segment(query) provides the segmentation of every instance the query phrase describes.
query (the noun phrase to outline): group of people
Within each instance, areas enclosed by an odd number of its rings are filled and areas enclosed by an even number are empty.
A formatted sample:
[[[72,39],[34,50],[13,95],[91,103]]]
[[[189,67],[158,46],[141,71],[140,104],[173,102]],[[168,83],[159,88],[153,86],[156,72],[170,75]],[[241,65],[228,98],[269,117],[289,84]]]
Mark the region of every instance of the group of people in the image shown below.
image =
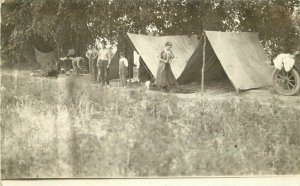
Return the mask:
[[[86,56],[89,62],[89,72],[91,75],[91,80],[95,82],[102,83],[103,86],[109,86],[109,68],[112,58],[111,49],[106,47],[106,42],[104,39],[101,43],[102,47],[98,50],[91,45],[89,45],[86,54]],[[171,49],[173,44],[170,42],[166,42],[164,48],[160,54],[158,68],[154,84],[157,87],[162,91],[169,91],[173,90],[177,88],[178,84],[174,75],[171,68],[171,64],[175,57]],[[128,61],[125,56],[125,53],[121,51],[119,54],[119,78],[121,86],[125,88],[126,84],[128,67]],[[79,66],[79,62],[84,58],[81,57],[69,57],[72,61],[73,69],[76,73],[76,70]]]
[[[89,71],[92,77],[92,81],[102,83],[102,85],[110,86],[109,85],[109,68],[111,61],[112,57],[111,50],[112,49],[106,48],[106,43],[104,39],[101,43],[102,47],[98,52],[92,45],[88,45],[88,49],[86,53],[86,57],[88,58],[89,62]],[[125,54],[124,52],[120,52],[119,67],[119,72],[120,82],[123,87],[127,86],[126,85],[126,77],[128,64],[128,60],[125,58]]]
[[[97,82],[101,82],[103,86],[104,85],[109,85],[109,64],[110,66],[112,56],[110,48],[106,48],[106,42],[104,39],[101,43],[102,47],[97,52],[96,48],[91,45],[88,46],[88,49],[86,53],[86,57],[88,58],[89,62],[89,71],[92,77],[92,81]]]
[[[102,82],[102,84],[109,84],[109,80],[108,76],[109,72],[109,67],[111,60],[111,54],[110,49],[107,49],[105,41],[102,41],[102,47],[98,52],[90,44],[87,51],[86,56],[89,60],[89,70],[92,75],[92,79],[98,82]],[[175,77],[173,73],[170,65],[175,57],[171,49],[173,44],[170,42],[166,42],[164,48],[160,54],[159,64],[156,76],[155,86],[159,87],[161,91],[168,91],[173,90],[177,88],[178,84]],[[119,77],[121,86],[126,87],[126,78],[128,65],[128,61],[125,56],[125,53],[121,51],[120,53],[119,66]]]

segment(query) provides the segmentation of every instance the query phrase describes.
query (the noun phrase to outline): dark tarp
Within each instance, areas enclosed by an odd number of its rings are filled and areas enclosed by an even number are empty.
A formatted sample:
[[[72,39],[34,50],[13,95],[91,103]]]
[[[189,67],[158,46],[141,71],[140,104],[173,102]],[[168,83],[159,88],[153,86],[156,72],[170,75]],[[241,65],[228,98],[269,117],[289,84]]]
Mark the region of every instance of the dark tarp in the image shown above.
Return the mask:
[[[270,64],[271,63],[258,38],[257,33],[241,32],[239,33],[225,32],[205,31],[205,35],[201,39],[195,51],[192,55],[187,64],[186,67],[181,75],[178,79],[179,83],[189,83],[201,79],[201,72],[203,61],[203,49],[204,37],[206,37],[206,43],[205,52],[206,56],[205,65],[204,79],[209,80],[223,78],[226,74],[229,79],[237,90],[243,90],[262,87],[264,86],[271,85],[271,78],[273,69]]]
[[[57,56],[55,51],[50,52],[46,53],[44,53],[35,48],[35,55],[37,63],[41,66],[41,69],[45,72],[51,72],[53,70],[57,70],[56,61],[57,63]]]

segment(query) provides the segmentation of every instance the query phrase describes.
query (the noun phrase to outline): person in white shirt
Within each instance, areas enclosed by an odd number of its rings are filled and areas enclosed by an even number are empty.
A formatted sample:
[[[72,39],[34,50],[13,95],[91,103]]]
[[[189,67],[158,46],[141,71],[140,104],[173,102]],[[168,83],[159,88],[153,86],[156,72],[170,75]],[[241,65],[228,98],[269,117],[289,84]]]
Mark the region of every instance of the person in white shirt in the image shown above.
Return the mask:
[[[98,58],[97,62],[98,72],[98,82],[101,82],[103,86],[104,84],[109,85],[109,79],[108,75],[109,71],[109,67],[111,60],[111,52],[110,48],[106,48],[106,41],[104,40],[102,40],[101,45],[102,43],[102,47],[98,52]]]
[[[84,61],[85,59],[82,57],[69,57],[69,61],[70,60],[72,61],[73,71],[74,75],[79,75],[79,68],[82,72],[83,71],[85,70],[80,67],[80,62]]]
[[[128,64],[128,60],[126,59],[125,54],[124,52],[120,52],[119,68],[119,75],[121,86],[124,87],[126,86],[126,77]]]
[[[94,47],[90,44],[88,47],[88,49],[86,53],[86,57],[88,58],[89,62],[89,72],[92,76],[92,80],[97,81],[97,68],[96,64],[97,52],[95,48],[96,47]]]
[[[73,73],[74,75],[78,75],[79,74],[79,70],[84,71],[85,71],[84,69],[80,67],[80,62],[85,62],[85,59],[84,58],[79,56],[80,57],[76,57],[73,55],[69,57],[62,57],[58,60],[60,60],[60,62],[64,63],[68,63],[70,61],[72,65]],[[66,73],[68,76],[69,72],[69,71],[67,71]],[[62,69],[63,73],[65,69]],[[72,71],[71,69],[70,71]]]
[[[140,65],[140,56],[135,50],[134,52],[134,64],[136,65],[137,71],[137,79],[139,83],[140,81],[140,69],[139,71]]]

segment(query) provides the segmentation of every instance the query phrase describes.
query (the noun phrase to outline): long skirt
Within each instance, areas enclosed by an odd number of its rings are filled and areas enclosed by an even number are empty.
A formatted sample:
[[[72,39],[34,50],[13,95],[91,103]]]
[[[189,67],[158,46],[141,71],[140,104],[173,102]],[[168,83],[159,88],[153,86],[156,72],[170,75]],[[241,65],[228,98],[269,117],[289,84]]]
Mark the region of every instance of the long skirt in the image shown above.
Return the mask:
[[[178,84],[174,75],[171,69],[171,67],[169,63],[165,63],[161,62],[160,61],[159,66],[157,71],[156,80],[155,84],[160,87],[165,88],[172,89],[177,88]]]
[[[126,80],[127,68],[121,68],[119,69],[120,75],[119,73],[120,82],[121,86],[126,86]]]

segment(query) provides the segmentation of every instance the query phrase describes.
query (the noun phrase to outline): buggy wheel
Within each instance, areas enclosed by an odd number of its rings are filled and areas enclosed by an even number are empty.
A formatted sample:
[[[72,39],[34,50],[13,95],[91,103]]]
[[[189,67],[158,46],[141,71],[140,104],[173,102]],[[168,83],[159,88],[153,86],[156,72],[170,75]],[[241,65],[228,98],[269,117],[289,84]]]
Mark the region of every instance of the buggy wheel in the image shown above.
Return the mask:
[[[300,77],[298,72],[293,67],[293,69],[287,72],[284,69],[280,70],[276,69],[273,71],[272,78],[272,83],[275,90],[280,94],[290,96],[294,95],[298,93],[300,89]]]

